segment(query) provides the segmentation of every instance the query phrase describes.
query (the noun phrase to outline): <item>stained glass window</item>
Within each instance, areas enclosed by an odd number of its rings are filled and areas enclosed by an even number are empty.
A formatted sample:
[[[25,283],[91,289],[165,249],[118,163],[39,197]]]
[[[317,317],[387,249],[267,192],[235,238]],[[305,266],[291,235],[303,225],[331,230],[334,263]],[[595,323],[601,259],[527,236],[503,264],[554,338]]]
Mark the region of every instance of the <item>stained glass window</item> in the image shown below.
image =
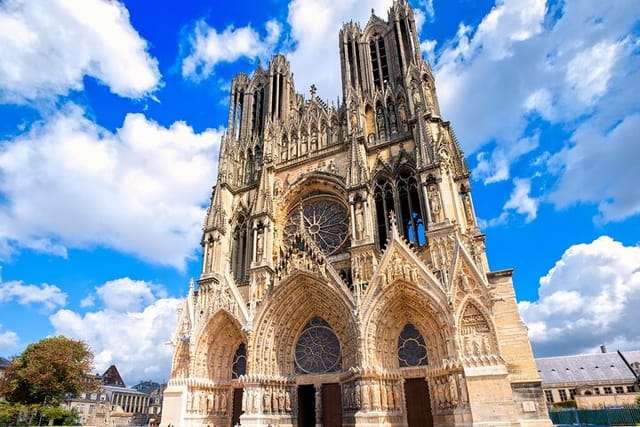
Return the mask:
[[[321,318],[315,317],[308,322],[298,340],[295,351],[295,357],[296,371],[300,373],[321,373],[338,371],[340,368],[341,360],[340,345],[338,340],[330,325]]]
[[[398,351],[399,367],[405,367],[428,365],[427,351],[424,339],[418,330],[410,323],[405,325],[398,339]]]
[[[319,196],[315,196],[304,201],[302,209],[305,229],[314,239],[316,243],[327,255],[331,255],[343,247],[348,237],[349,221],[349,217],[346,207],[338,201],[328,197]],[[300,213],[299,209],[295,209],[290,216],[285,229],[290,234],[294,232],[299,225],[299,219]]]
[[[244,343],[241,343],[235,353],[234,358],[232,369],[232,379],[237,379],[242,375],[246,375],[246,347]]]

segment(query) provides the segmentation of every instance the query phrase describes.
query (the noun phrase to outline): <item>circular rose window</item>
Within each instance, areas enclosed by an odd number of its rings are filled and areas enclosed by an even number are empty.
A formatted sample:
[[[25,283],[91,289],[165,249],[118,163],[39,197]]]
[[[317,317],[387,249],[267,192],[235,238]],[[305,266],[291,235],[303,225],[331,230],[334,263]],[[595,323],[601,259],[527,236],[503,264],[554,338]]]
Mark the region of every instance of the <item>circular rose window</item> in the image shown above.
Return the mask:
[[[314,196],[306,199],[302,204],[303,225],[310,236],[313,237],[317,245],[328,255],[334,254],[343,247],[348,238],[349,218],[347,208],[335,198],[328,196]],[[291,213],[287,222],[285,229],[288,234],[292,234],[296,231],[300,224],[300,209],[296,208]]]

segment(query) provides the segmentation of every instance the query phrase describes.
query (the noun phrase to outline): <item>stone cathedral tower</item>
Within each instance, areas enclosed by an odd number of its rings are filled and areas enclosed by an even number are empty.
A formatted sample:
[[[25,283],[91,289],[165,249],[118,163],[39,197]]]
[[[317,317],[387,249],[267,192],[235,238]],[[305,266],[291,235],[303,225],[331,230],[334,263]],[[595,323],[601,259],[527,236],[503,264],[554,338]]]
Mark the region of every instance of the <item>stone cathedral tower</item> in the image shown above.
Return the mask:
[[[470,187],[469,170],[449,122],[442,119],[431,68],[421,57],[413,13],[406,0],[397,0],[385,20],[372,14],[364,29],[354,22],[344,25],[339,35],[343,96],[341,106],[330,105],[317,96],[312,86],[309,99],[296,92],[289,64],[282,55],[275,55],[265,69],[259,65],[251,77],[241,73],[232,81],[227,129],[221,144],[218,177],[204,226],[202,272],[185,300],[172,341],[175,348],[171,377],[164,396],[163,425],[182,426],[315,426],[551,426],[525,327],[517,310],[510,270],[491,271],[485,254],[485,237],[477,227]]]

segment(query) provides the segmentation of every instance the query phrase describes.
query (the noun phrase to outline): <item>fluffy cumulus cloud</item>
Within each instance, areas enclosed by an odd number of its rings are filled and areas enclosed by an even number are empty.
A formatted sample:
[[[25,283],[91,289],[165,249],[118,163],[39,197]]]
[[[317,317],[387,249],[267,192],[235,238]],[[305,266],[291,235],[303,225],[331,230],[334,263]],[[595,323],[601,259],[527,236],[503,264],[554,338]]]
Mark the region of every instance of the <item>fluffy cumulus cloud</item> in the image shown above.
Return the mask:
[[[200,80],[209,76],[213,73],[216,65],[221,62],[232,62],[242,58],[254,59],[258,58],[266,60],[272,53],[274,48],[280,37],[281,27],[277,21],[271,20],[266,23],[266,35],[263,39],[258,32],[250,26],[235,28],[230,26],[220,33],[214,28],[210,27],[204,20],[198,20],[189,34],[186,49],[189,53],[182,61],[182,76],[196,80]]]
[[[12,281],[4,282],[0,276],[0,304],[4,303],[13,302],[23,305],[29,305],[40,306],[47,310],[53,310],[65,306],[67,301],[67,294],[55,285],[45,284],[39,285],[25,284],[21,281]]]
[[[547,274],[540,279],[539,300],[534,302],[522,301],[519,305],[521,314],[528,326],[531,340],[537,356],[563,355],[568,347],[576,353],[592,352],[601,344],[607,344],[610,348],[633,349],[640,347],[640,339],[637,333],[637,326],[640,322],[640,312],[637,308],[640,303],[640,247],[625,246],[607,236],[603,236],[590,243],[574,245],[565,251],[561,258]]]
[[[222,131],[212,130],[197,133],[185,123],[177,122],[168,127],[163,127],[140,114],[127,114],[122,125],[115,133],[103,129],[87,118],[81,108],[70,105],[41,123],[34,124],[28,132],[11,140],[1,142],[0,165],[0,225],[0,257],[7,257],[18,248],[27,248],[64,256],[68,247],[83,248],[99,245],[128,253],[148,261],[182,268],[195,251],[210,192],[209,179],[216,166],[216,152]]]
[[[632,0],[624,0],[608,4],[593,2],[546,2],[542,0],[499,0],[477,27],[461,24],[456,36],[436,51],[435,69],[440,102],[444,116],[452,120],[461,143],[467,154],[478,153],[476,175],[487,184],[508,179],[511,166],[539,146],[557,145],[557,141],[538,141],[539,135],[530,132],[543,121],[560,125],[570,134],[570,141],[553,158],[552,171],[559,186],[549,201],[560,207],[582,202],[598,204],[602,220],[618,220],[640,212],[640,195],[631,184],[629,162],[638,155],[637,144],[630,138],[640,130],[636,115],[640,107],[640,100],[630,88],[640,85],[640,57],[637,52],[640,41],[636,27],[640,4]],[[596,167],[584,168],[585,163]]]
[[[172,298],[163,298],[158,286],[148,282],[138,281],[126,277],[105,283],[96,289],[97,298],[95,311],[80,313],[67,309],[59,310],[49,318],[56,333],[82,340],[88,343],[94,353],[96,370],[101,373],[112,364],[116,365],[127,385],[133,385],[142,380],[167,381],[170,372],[173,347],[166,345],[177,321],[177,310],[180,300]]]
[[[550,165],[561,174],[559,184],[549,198],[558,206],[563,207],[578,202],[585,202],[598,204],[600,214],[597,220],[602,221],[621,220],[633,215],[640,213],[640,186],[638,186],[638,171],[637,160],[640,156],[640,146],[637,142],[637,138],[640,133],[640,112],[625,117],[611,129],[603,129],[590,122],[581,125],[574,134],[572,140],[573,144],[557,153],[550,159]]]
[[[13,350],[18,347],[19,339],[18,335],[13,331],[3,330],[1,323],[0,326],[0,350]]]
[[[84,76],[93,77],[109,87],[112,92],[121,96],[137,98],[152,92],[159,84],[160,76],[156,59],[149,56],[147,44],[130,24],[128,10],[117,1],[87,0],[72,2],[62,0],[40,1],[8,0],[0,3],[0,64],[0,100],[18,102],[43,96],[64,95],[70,90],[82,89]]]

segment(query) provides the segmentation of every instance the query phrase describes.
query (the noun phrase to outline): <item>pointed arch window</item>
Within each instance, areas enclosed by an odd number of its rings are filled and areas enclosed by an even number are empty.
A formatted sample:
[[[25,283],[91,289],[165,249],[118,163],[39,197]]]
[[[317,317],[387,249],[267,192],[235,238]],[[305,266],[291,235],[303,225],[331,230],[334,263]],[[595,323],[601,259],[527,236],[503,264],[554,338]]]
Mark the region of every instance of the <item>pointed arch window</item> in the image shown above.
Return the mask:
[[[369,46],[371,58],[374,84],[377,89],[382,89],[384,83],[389,81],[388,65],[385,45],[383,37],[379,36],[375,36],[369,41]]]
[[[376,181],[374,196],[376,211],[376,220],[378,236],[378,243],[380,248],[383,248],[386,244],[389,228],[389,216],[391,211],[394,210],[394,201],[393,188],[391,182],[383,176]]]
[[[406,367],[423,366],[428,364],[427,350],[424,339],[419,331],[415,327],[412,323],[407,323],[400,334],[397,345],[399,367]]]
[[[251,184],[255,182],[255,170],[256,172],[255,164],[255,160],[254,155],[251,149],[248,149],[246,156],[245,179],[246,184]]]
[[[376,181],[374,192],[374,197],[376,212],[376,219],[378,243],[380,249],[384,249],[389,233],[389,217],[392,210],[396,214],[399,231],[409,242],[418,247],[426,244],[426,230],[423,211],[419,189],[415,176],[415,171],[405,167],[399,171],[395,180],[385,177],[379,177]]]
[[[232,273],[236,281],[245,281],[247,277],[247,271],[249,264],[249,256],[251,248],[250,241],[250,237],[247,223],[244,216],[240,215],[237,220],[233,233],[232,248],[232,256],[231,263]]]
[[[417,246],[421,246],[426,243],[424,222],[419,195],[419,191],[415,177],[415,173],[408,169],[402,169],[399,174],[397,187],[400,205],[400,215],[398,224],[402,226],[402,232],[407,240]]]
[[[252,132],[254,137],[262,136],[263,126],[263,116],[264,94],[264,87],[260,87],[253,93],[253,103],[252,126]]]
[[[237,349],[235,353],[232,368],[232,379],[237,379],[242,375],[246,375],[246,364],[247,360],[246,347],[244,343],[241,343]]]

